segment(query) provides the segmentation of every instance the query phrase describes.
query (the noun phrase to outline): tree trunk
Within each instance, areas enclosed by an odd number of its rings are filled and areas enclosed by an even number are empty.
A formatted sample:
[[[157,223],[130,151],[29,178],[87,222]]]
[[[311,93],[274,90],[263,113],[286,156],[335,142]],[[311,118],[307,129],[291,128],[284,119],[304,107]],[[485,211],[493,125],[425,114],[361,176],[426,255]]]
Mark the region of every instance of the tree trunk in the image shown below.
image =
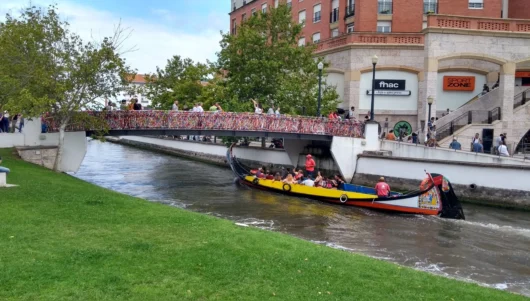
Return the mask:
[[[60,163],[62,159],[63,153],[64,144],[64,140],[65,134],[66,124],[61,124],[59,132],[59,139],[57,152],[56,156],[53,170],[57,172],[60,171],[59,168]]]

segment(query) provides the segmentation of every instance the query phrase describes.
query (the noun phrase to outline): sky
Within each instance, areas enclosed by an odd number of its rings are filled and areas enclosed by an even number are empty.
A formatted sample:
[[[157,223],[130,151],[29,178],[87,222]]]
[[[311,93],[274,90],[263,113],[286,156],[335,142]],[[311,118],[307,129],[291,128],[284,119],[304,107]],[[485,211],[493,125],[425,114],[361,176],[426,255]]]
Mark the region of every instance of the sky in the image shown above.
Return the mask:
[[[100,40],[104,37],[112,35],[115,27],[121,22],[121,26],[130,30],[130,36],[122,49],[136,49],[124,55],[128,63],[141,74],[155,72],[157,66],[163,68],[169,58],[175,55],[179,55],[184,58],[188,57],[196,61],[216,60],[216,52],[220,50],[219,42],[221,38],[220,31],[227,32],[229,28],[229,21],[230,1],[226,0],[152,0],[146,1],[130,0],[34,0],[25,2],[21,0],[0,0],[0,19],[3,20],[6,13],[17,15],[21,8],[29,5],[44,6],[57,3],[59,14],[69,22],[72,30],[82,37],[84,41]]]

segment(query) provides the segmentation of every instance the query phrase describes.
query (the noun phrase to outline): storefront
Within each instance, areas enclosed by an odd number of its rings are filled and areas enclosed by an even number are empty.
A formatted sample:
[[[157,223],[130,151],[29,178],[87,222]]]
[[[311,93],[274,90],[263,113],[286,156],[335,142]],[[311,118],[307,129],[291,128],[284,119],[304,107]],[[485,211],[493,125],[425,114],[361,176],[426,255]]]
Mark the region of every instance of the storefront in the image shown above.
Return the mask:
[[[515,85],[518,86],[530,86],[530,71],[517,71],[515,75]]]
[[[439,72],[438,77],[437,102],[438,110],[446,111],[446,109],[455,110],[470,101],[482,92],[487,80],[486,75],[469,72]]]

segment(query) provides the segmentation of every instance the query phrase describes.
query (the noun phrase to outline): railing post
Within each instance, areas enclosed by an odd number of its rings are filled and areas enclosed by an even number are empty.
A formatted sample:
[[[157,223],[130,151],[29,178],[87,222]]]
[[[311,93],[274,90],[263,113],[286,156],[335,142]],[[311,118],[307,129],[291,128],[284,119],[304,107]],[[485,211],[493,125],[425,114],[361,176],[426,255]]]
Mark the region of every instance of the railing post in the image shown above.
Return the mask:
[[[488,124],[492,124],[493,119],[492,112],[493,111],[488,111]]]
[[[454,122],[452,121],[450,122],[450,126],[449,131],[450,129],[450,135],[453,135],[454,133]]]
[[[497,107],[498,111],[498,119],[496,120],[502,120],[502,112],[501,107]]]
[[[468,123],[466,124],[472,124],[472,111],[468,111]]]
[[[526,102],[526,91],[522,92],[522,104],[523,106]]]

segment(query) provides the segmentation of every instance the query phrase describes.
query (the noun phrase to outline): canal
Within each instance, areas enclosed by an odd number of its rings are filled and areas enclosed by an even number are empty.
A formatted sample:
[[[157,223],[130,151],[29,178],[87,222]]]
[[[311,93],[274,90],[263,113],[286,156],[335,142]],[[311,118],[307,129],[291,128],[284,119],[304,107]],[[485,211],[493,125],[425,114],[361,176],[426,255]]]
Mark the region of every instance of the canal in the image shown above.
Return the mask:
[[[437,274],[464,280],[472,281],[488,286],[520,293],[530,296],[530,213],[463,204],[467,221],[445,220],[435,217],[389,214],[363,209],[330,205],[311,200],[291,197],[253,190],[234,184],[234,176],[230,169],[218,167],[115,144],[90,141],[85,159],[76,177],[100,186],[130,195],[165,204],[176,207],[212,215],[268,230],[277,231],[336,248],[359,253]]]

